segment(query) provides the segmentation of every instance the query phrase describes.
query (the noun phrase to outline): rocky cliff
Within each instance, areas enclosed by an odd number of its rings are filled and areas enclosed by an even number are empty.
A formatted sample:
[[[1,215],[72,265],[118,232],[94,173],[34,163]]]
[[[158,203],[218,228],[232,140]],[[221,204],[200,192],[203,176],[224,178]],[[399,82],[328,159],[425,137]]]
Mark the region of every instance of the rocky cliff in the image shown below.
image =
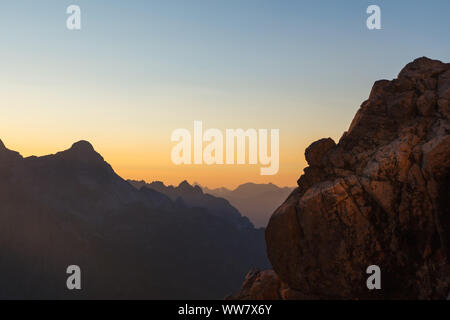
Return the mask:
[[[275,271],[253,272],[249,274],[240,293],[233,298],[244,299],[277,298],[292,299],[442,299],[447,297],[450,288],[450,214],[449,210],[450,162],[450,65],[426,58],[420,58],[405,66],[396,79],[376,81],[368,99],[362,104],[350,126],[337,144],[330,138],[317,141],[306,149],[305,156],[309,165],[298,181],[298,186],[287,199],[273,214],[266,230],[268,255]],[[378,265],[381,269],[382,290],[368,290],[366,268],[371,265]]]

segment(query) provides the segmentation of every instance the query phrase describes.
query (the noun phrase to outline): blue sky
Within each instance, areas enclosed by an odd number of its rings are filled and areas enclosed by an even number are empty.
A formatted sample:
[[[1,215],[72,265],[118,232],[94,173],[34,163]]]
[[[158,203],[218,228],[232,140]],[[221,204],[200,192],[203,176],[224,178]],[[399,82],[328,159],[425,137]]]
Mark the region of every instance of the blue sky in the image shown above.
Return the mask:
[[[154,164],[137,150],[159,146],[169,156],[162,141],[169,145],[170,132],[176,128],[192,126],[193,120],[203,120],[208,127],[281,128],[282,147],[296,150],[284,160],[292,172],[300,172],[304,148],[317,138],[330,136],[336,139],[346,130],[361,102],[366,99],[374,80],[394,78],[405,64],[422,55],[450,62],[450,1],[289,1],[248,0],[244,1],[185,1],[17,0],[0,2],[0,69],[0,110],[2,138],[26,154],[42,154],[65,146],[74,140],[89,139],[113,159],[125,150],[143,161],[136,164],[117,159],[116,167],[134,178],[140,173],[163,168],[163,163]],[[82,31],[66,30],[66,8],[71,4],[80,5],[82,13]],[[382,30],[369,31],[366,27],[366,7],[371,4],[380,5],[382,12]]]

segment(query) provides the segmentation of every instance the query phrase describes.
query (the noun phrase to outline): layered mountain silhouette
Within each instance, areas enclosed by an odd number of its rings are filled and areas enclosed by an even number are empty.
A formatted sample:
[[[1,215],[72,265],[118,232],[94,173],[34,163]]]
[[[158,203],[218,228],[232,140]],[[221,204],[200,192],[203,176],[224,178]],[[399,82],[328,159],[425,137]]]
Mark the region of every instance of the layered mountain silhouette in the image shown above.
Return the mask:
[[[225,199],[208,194],[203,193],[202,188],[190,185],[187,181],[183,181],[178,187],[164,185],[164,183],[159,181],[155,181],[151,183],[147,183],[144,181],[138,181],[128,180],[129,183],[139,189],[144,187],[161,193],[167,196],[172,200],[178,203],[180,203],[190,208],[205,208],[212,214],[218,217],[220,217],[242,228],[253,228],[253,224],[234,207]]]
[[[147,187],[137,189],[117,175],[109,164],[94,149],[91,144],[84,140],[76,143],[68,150],[49,156],[23,158],[19,153],[9,150],[0,141],[0,298],[150,298],[157,299],[222,298],[237,288],[247,270],[254,267],[267,268],[268,264],[265,252],[264,232],[255,228],[223,199],[213,198],[208,206],[195,205],[195,196],[178,201],[172,196]],[[82,271],[82,291],[69,291],[66,287],[66,268],[70,265],[79,265]],[[181,189],[193,187],[181,185]]]
[[[209,189],[206,187],[202,187],[204,192],[215,196],[225,198],[244,215],[248,217],[256,227],[264,227],[266,226],[273,211],[279,207],[284,201],[288,195],[292,192],[294,188],[286,187],[281,188],[272,183],[266,184],[245,183],[232,190],[225,188]]]
[[[166,186],[162,181],[156,181],[149,183],[142,181],[128,180],[128,182],[137,188],[146,187],[166,195],[174,201],[182,202],[190,207],[202,207],[207,208],[217,215],[232,219],[237,223],[247,227],[252,224],[258,227],[265,227],[273,211],[278,208],[294,188],[287,187],[281,188],[271,183],[265,184],[245,183],[232,190],[223,187],[221,188],[211,189],[197,184],[191,185],[185,180],[177,186]]]

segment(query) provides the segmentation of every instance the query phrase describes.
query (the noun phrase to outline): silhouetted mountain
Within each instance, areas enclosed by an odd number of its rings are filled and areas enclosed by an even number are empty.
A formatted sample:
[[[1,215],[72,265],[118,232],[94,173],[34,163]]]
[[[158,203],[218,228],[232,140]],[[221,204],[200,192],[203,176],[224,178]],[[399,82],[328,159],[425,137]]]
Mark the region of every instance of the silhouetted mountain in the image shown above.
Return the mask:
[[[246,183],[239,186],[233,190],[225,189],[227,188],[210,189],[203,187],[205,193],[214,195],[218,197],[222,197],[226,199],[244,215],[248,217],[256,227],[265,227],[273,211],[279,207],[294,188],[287,187],[281,188],[271,183],[265,184]]]
[[[243,217],[238,210],[231,205],[228,201],[222,198],[214,196],[210,194],[205,194],[199,186],[192,186],[186,181],[181,182],[178,187],[170,186],[165,186],[163,182],[157,181],[148,184],[144,181],[138,181],[128,180],[129,183],[139,189],[146,187],[159,192],[167,196],[174,201],[178,201],[191,208],[203,208],[212,214],[222,218],[242,228],[253,228],[253,225],[247,217]]]
[[[237,223],[224,212],[220,215],[208,209],[191,206],[187,201],[175,201],[170,197],[146,186],[138,190],[117,175],[88,142],[83,141],[76,143],[68,150],[49,156],[24,158],[17,153],[9,150],[0,142],[0,298],[221,298],[238,287],[248,268],[269,266],[266,258],[263,230],[256,230],[249,224]],[[70,265],[80,265],[82,272],[82,291],[69,291],[66,287],[66,268]]]

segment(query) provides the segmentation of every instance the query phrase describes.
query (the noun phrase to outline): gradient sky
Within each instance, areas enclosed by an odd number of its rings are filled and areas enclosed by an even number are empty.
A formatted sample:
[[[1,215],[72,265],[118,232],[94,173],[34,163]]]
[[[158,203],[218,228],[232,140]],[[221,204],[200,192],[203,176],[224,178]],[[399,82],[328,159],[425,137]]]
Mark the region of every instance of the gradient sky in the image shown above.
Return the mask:
[[[304,149],[312,142],[325,136],[337,140],[348,127],[358,107],[367,98],[374,80],[394,78],[405,64],[422,55],[450,62],[450,1],[290,1],[240,0],[166,1],[46,0],[34,1],[17,0],[0,2],[0,138],[11,149],[19,151],[23,156],[48,154],[67,149],[74,141],[89,140],[122,177],[177,184],[184,179],[212,187],[224,186],[233,187],[245,182],[273,183],[294,186],[305,165]],[[259,176],[259,166],[174,166],[169,157],[174,144],[170,140],[171,131],[178,128],[193,130],[193,120],[202,120],[205,128],[276,128],[280,129],[280,170],[276,176]],[[71,4],[80,5],[82,12],[82,31],[66,30],[66,8]],[[375,3],[382,8],[382,30],[370,31],[366,28],[366,7]]]

